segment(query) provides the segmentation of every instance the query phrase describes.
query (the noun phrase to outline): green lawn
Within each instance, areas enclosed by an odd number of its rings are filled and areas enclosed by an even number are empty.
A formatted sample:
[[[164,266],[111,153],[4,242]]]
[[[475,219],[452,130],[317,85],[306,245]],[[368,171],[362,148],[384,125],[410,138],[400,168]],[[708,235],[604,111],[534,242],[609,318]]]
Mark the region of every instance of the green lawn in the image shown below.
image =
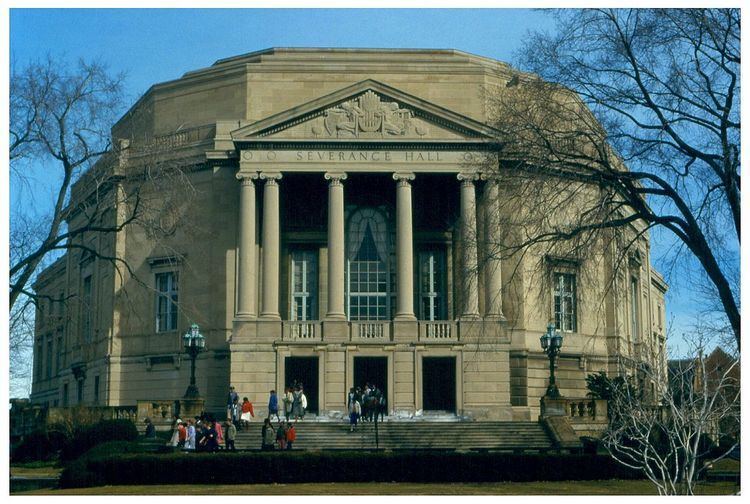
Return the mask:
[[[462,483],[428,484],[406,483],[334,483],[235,485],[167,485],[109,486],[79,489],[53,490],[39,490],[19,493],[15,495],[233,495],[652,495],[657,493],[650,482],[644,480],[636,481],[606,480],[597,481],[538,482],[518,483]],[[738,489],[731,483],[722,482],[701,485],[698,493],[706,495],[727,495],[735,493]]]

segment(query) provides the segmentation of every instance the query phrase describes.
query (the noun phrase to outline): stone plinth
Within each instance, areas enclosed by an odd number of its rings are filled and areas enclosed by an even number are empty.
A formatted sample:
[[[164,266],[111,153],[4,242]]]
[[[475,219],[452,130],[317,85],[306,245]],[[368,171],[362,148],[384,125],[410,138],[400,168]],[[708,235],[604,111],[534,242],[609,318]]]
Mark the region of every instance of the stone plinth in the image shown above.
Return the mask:
[[[205,400],[201,398],[197,398],[193,399],[182,399],[179,401],[180,407],[180,415],[181,419],[193,418],[202,414],[204,410],[205,406]]]

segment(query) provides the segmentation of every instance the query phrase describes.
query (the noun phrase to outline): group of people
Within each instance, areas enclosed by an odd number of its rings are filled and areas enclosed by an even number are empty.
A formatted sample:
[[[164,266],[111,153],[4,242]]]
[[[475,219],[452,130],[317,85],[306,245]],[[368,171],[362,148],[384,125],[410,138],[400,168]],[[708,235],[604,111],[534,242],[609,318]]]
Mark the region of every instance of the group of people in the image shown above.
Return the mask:
[[[206,414],[184,421],[175,415],[173,434],[170,441],[170,445],[179,449],[199,451],[218,451],[222,445],[228,450],[235,450],[235,441],[237,433],[237,428],[231,419],[227,420],[224,429],[221,422],[216,420],[212,415]],[[149,427],[154,425],[147,420],[147,438],[149,434]]]
[[[276,449],[287,450],[291,450],[296,439],[296,430],[294,424],[290,421],[279,421],[277,428],[271,422],[270,418],[265,418],[261,433],[261,449],[267,451]]]
[[[281,401],[286,422],[288,422],[292,419],[298,421],[304,418],[308,405],[307,397],[306,397],[302,383],[295,380],[292,385],[285,388]],[[280,423],[281,420],[279,413],[280,407],[279,397],[275,390],[271,390],[270,393],[268,408],[269,413],[268,418],[275,416]]]
[[[378,419],[378,416],[383,419],[387,410],[385,394],[374,384],[366,383],[363,388],[357,387],[350,388],[347,398],[347,409],[349,413],[350,425],[350,431],[354,431],[360,418],[364,421],[371,422]]]
[[[227,418],[240,430],[248,429],[251,419],[255,417],[254,412],[253,404],[249,401],[248,397],[244,397],[241,405],[239,402],[239,395],[235,392],[234,387],[230,387],[227,402]]]

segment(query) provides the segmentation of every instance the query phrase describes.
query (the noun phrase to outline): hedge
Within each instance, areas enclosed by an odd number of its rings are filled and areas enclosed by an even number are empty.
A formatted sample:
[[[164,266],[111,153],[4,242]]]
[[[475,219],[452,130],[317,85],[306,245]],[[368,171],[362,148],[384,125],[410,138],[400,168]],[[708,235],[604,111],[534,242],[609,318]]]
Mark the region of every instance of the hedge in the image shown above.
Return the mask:
[[[629,469],[602,455],[525,455],[493,453],[418,452],[313,452],[197,453],[177,453],[164,455],[142,454],[78,461],[67,468],[61,475],[60,486],[64,488],[107,485],[162,484],[231,484],[329,482],[440,482],[543,481],[622,479],[641,479],[640,473]]]
[[[35,431],[26,436],[12,451],[10,459],[14,462],[42,461],[55,459],[57,452],[64,446],[67,440],[63,434],[55,431]]]
[[[117,420],[104,420],[99,422],[76,433],[68,442],[62,450],[60,456],[62,461],[69,461],[75,459],[95,446],[104,443],[114,441],[133,441],[137,439],[138,435],[137,428],[130,420],[119,419]]]

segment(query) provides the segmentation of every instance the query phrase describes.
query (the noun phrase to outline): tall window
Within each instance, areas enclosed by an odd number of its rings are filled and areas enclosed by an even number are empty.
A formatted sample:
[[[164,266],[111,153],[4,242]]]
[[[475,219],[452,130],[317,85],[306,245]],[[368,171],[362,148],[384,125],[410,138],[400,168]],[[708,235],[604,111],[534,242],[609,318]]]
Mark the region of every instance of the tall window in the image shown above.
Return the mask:
[[[97,405],[99,404],[100,384],[100,378],[98,375],[94,377],[94,404]]]
[[[52,337],[50,334],[47,339],[46,364],[46,378],[48,379],[52,377],[53,361],[54,354],[53,353],[53,342]]]
[[[35,357],[34,361],[37,381],[41,381],[43,374],[43,343],[40,337],[37,344]]]
[[[425,320],[443,320],[446,318],[445,313],[445,255],[443,250],[431,250],[419,252],[419,301],[420,319]]]
[[[157,294],[156,299],[156,332],[164,332],[177,330],[178,281],[177,272],[156,273],[155,280]]]
[[[386,222],[382,213],[373,208],[363,208],[354,213],[350,219],[348,233],[347,259],[348,314],[350,320],[384,320],[391,318],[392,296],[391,287],[393,283],[389,261],[392,248]]]
[[[77,403],[80,404],[83,402],[84,380],[83,379],[79,379],[77,382]]]
[[[69,385],[70,384],[66,383],[63,386],[63,396],[62,403],[63,407],[67,407],[69,404]]]
[[[572,273],[553,273],[553,280],[554,308],[555,324],[556,328],[565,332],[574,332],[577,330],[576,309],[576,276]]]
[[[64,354],[63,339],[62,335],[60,331],[58,331],[57,341],[56,343],[57,345],[56,370],[59,374],[63,367],[63,358]]]
[[[81,328],[84,342],[90,342],[92,337],[92,313],[93,309],[92,302],[92,275],[87,275],[83,280],[82,289],[81,308],[82,312],[81,314],[82,324]]]
[[[631,277],[631,301],[630,305],[631,311],[631,322],[632,338],[634,342],[638,342],[640,328],[639,319],[638,300],[639,296],[638,279],[635,277]]]
[[[318,299],[318,256],[317,251],[311,250],[298,250],[292,252],[291,262],[292,272],[292,291],[291,320],[314,320],[318,318],[317,297]]]

